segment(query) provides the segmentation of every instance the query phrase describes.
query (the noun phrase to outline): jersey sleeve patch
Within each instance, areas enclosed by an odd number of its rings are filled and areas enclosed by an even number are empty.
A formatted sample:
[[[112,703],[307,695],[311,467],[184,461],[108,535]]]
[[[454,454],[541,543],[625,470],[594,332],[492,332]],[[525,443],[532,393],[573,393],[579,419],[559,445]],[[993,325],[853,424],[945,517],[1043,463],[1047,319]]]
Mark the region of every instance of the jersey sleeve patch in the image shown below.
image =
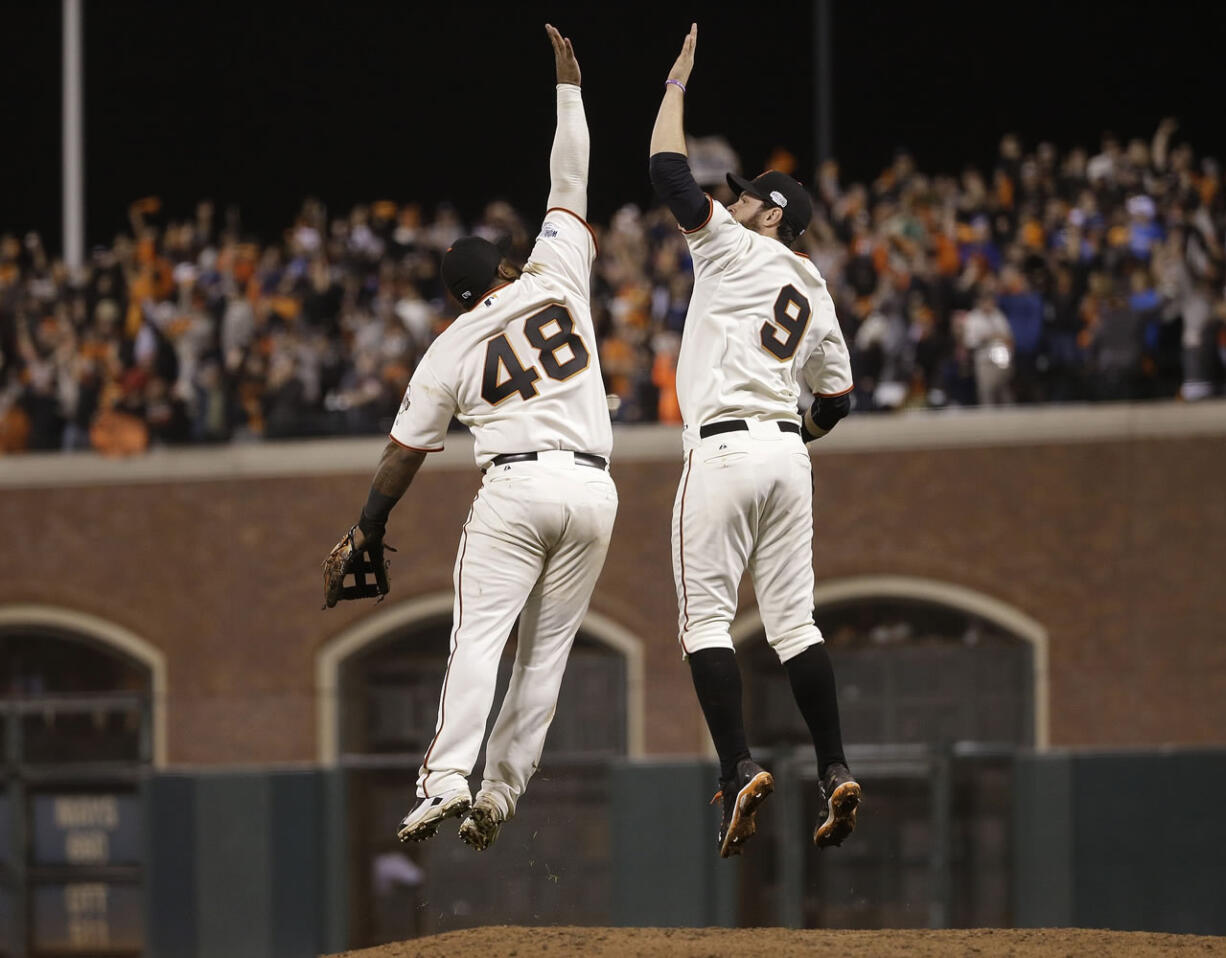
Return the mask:
[[[561,207],[548,209],[525,269],[551,278],[585,299],[588,295],[591,268],[597,249],[594,235],[587,223],[571,211]]]
[[[546,211],[546,223],[549,223],[550,214],[557,213],[565,214],[566,218],[571,219],[584,227],[590,237],[592,244],[593,252],[598,254],[599,249],[595,231],[587,221],[574,212],[564,207],[553,207]]]

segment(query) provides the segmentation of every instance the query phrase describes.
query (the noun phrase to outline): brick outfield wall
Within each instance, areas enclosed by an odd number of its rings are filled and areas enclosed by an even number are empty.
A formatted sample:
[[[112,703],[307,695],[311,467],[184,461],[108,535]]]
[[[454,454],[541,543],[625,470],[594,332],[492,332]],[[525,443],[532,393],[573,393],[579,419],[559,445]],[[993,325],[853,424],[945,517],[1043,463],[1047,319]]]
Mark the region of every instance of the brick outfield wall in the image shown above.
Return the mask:
[[[1226,497],[1226,443],[1221,436],[826,454],[816,457],[816,564],[818,578],[905,574],[963,586],[1008,603],[1044,625],[1050,635],[1050,741],[1055,746],[1226,745]],[[375,607],[353,603],[322,613],[319,562],[361,507],[375,461],[342,475],[0,489],[0,521],[8,546],[0,560],[0,604],[29,603],[70,608],[122,625],[164,651],[168,667],[169,762],[219,765],[316,759],[315,653]],[[639,637],[645,645],[645,743],[649,754],[694,754],[703,738],[701,720],[675,640],[675,603],[669,554],[669,520],[680,460],[615,463],[621,502],[617,528],[592,607]],[[390,522],[388,539],[401,550],[393,557],[393,602],[450,589],[454,548],[479,475],[468,465],[423,471]]]

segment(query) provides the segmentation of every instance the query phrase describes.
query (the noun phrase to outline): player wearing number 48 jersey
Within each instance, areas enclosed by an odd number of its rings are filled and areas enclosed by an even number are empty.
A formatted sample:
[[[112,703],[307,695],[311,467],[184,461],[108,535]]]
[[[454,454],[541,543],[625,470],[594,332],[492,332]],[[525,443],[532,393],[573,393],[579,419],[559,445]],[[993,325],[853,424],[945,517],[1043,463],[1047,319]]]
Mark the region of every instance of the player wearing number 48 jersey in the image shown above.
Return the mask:
[[[521,273],[487,240],[471,237],[457,241],[442,259],[443,280],[466,311],[430,345],[412,377],[355,536],[357,546],[381,539],[387,516],[426,454],[441,449],[453,415],[471,428],[484,480],[463,527],[454,572],[455,599],[449,657],[434,734],[420,766],[416,805],[399,824],[401,841],[430,839],[446,818],[463,816],[459,836],[478,850],[486,849],[512,814],[539,761],[571,646],[605,558],[617,507],[617,494],[608,470],[612,434],[589,303],[591,266],[597,249],[585,216],[589,140],[580,88],[580,72],[570,41],[548,26],[557,75],[557,127],[550,160],[551,190],[543,226]],[[499,659],[518,617],[518,645],[509,685],[488,741],[483,782],[474,801],[467,780],[479,753],[495,691]]]
[[[722,820],[718,838],[722,857],[737,854],[756,829],[755,812],[773,790],[773,777],[750,757],[742,718],[741,680],[729,632],[743,573],[751,574],[767,639],[782,662],[816,747],[824,811],[812,838],[820,848],[841,844],[854,827],[861,789],[848,772],[843,752],[832,668],[814,617],[813,523],[811,461],[804,444],[827,433],[848,410],[852,385],[849,356],[824,279],[808,258],[789,249],[809,223],[812,203],[802,186],[784,173],[769,171],[751,181],[730,174],[727,180],[739,198],[727,208],[701,192],[690,172],[685,150],[682,107],[698,37],[694,24],[668,78],[651,139],[650,178],[685,232],[694,264],[695,286],[687,312],[677,370],[677,393],[683,420],[684,467],[675,502],[672,529],[680,640],[721,765]],[[801,380],[817,398],[803,417],[797,414]]]

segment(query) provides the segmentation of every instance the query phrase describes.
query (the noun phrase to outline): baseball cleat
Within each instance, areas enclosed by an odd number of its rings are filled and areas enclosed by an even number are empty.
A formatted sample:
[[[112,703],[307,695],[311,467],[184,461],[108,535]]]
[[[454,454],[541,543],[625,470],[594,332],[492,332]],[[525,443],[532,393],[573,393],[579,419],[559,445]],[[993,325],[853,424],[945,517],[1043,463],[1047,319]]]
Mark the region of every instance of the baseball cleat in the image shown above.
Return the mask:
[[[472,804],[471,796],[467,788],[460,788],[435,797],[422,799],[400,822],[397,832],[398,839],[402,842],[427,840],[436,834],[440,825],[444,820],[464,814]]]
[[[467,844],[478,851],[484,851],[495,841],[506,818],[498,807],[486,797],[479,795],[471,809],[462,821],[459,830],[459,836]]]
[[[835,763],[828,768],[821,785],[821,792],[826,801],[825,816],[818,822],[813,834],[813,841],[819,848],[838,847],[849,836],[856,826],[857,809],[861,799],[861,787],[852,777],[844,764]]]
[[[750,759],[745,759],[738,763],[736,779],[728,782],[721,782],[721,788],[712,799],[711,804],[718,800],[723,800],[722,820],[718,836],[721,857],[727,858],[741,853],[745,842],[756,833],[755,812],[773,791],[773,776]]]

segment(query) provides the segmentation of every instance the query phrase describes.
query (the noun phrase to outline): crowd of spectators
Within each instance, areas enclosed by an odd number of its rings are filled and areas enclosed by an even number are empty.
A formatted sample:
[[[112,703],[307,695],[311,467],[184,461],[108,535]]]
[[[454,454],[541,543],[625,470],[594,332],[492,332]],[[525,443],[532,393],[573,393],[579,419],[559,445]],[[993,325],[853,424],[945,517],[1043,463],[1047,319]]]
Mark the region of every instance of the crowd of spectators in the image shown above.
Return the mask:
[[[970,167],[957,177],[924,175],[902,150],[872,183],[843,184],[834,162],[814,172],[814,222],[798,244],[826,276],[854,360],[856,410],[1180,397],[1190,401],[1222,393],[1226,352],[1226,199],[1219,165],[1174,142],[1175,122],[1165,121],[1150,140],[1104,137],[1096,154],[1077,148],[1062,156],[1047,142],[1027,153],[1016,136],[1005,136],[990,174]],[[439,258],[453,240],[471,230],[501,243],[512,259],[526,259],[538,223],[502,202],[491,202],[476,223],[464,223],[454,208],[377,202],[333,219],[311,199],[278,242],[260,243],[243,234],[233,211],[221,218],[204,202],[189,221],[166,221],[155,198],[131,206],[131,232],[94,251],[76,274],[49,256],[37,235],[0,237],[0,451],[97,448],[108,453],[136,452],[151,445],[386,432],[417,359],[457,313],[439,281]],[[601,244],[593,279],[593,312],[612,415],[618,421],[678,421],[674,368],[693,278],[686,246],[667,210],[625,206],[596,229]],[[728,191],[713,173],[704,185],[726,203]],[[782,151],[771,165],[796,173]]]

